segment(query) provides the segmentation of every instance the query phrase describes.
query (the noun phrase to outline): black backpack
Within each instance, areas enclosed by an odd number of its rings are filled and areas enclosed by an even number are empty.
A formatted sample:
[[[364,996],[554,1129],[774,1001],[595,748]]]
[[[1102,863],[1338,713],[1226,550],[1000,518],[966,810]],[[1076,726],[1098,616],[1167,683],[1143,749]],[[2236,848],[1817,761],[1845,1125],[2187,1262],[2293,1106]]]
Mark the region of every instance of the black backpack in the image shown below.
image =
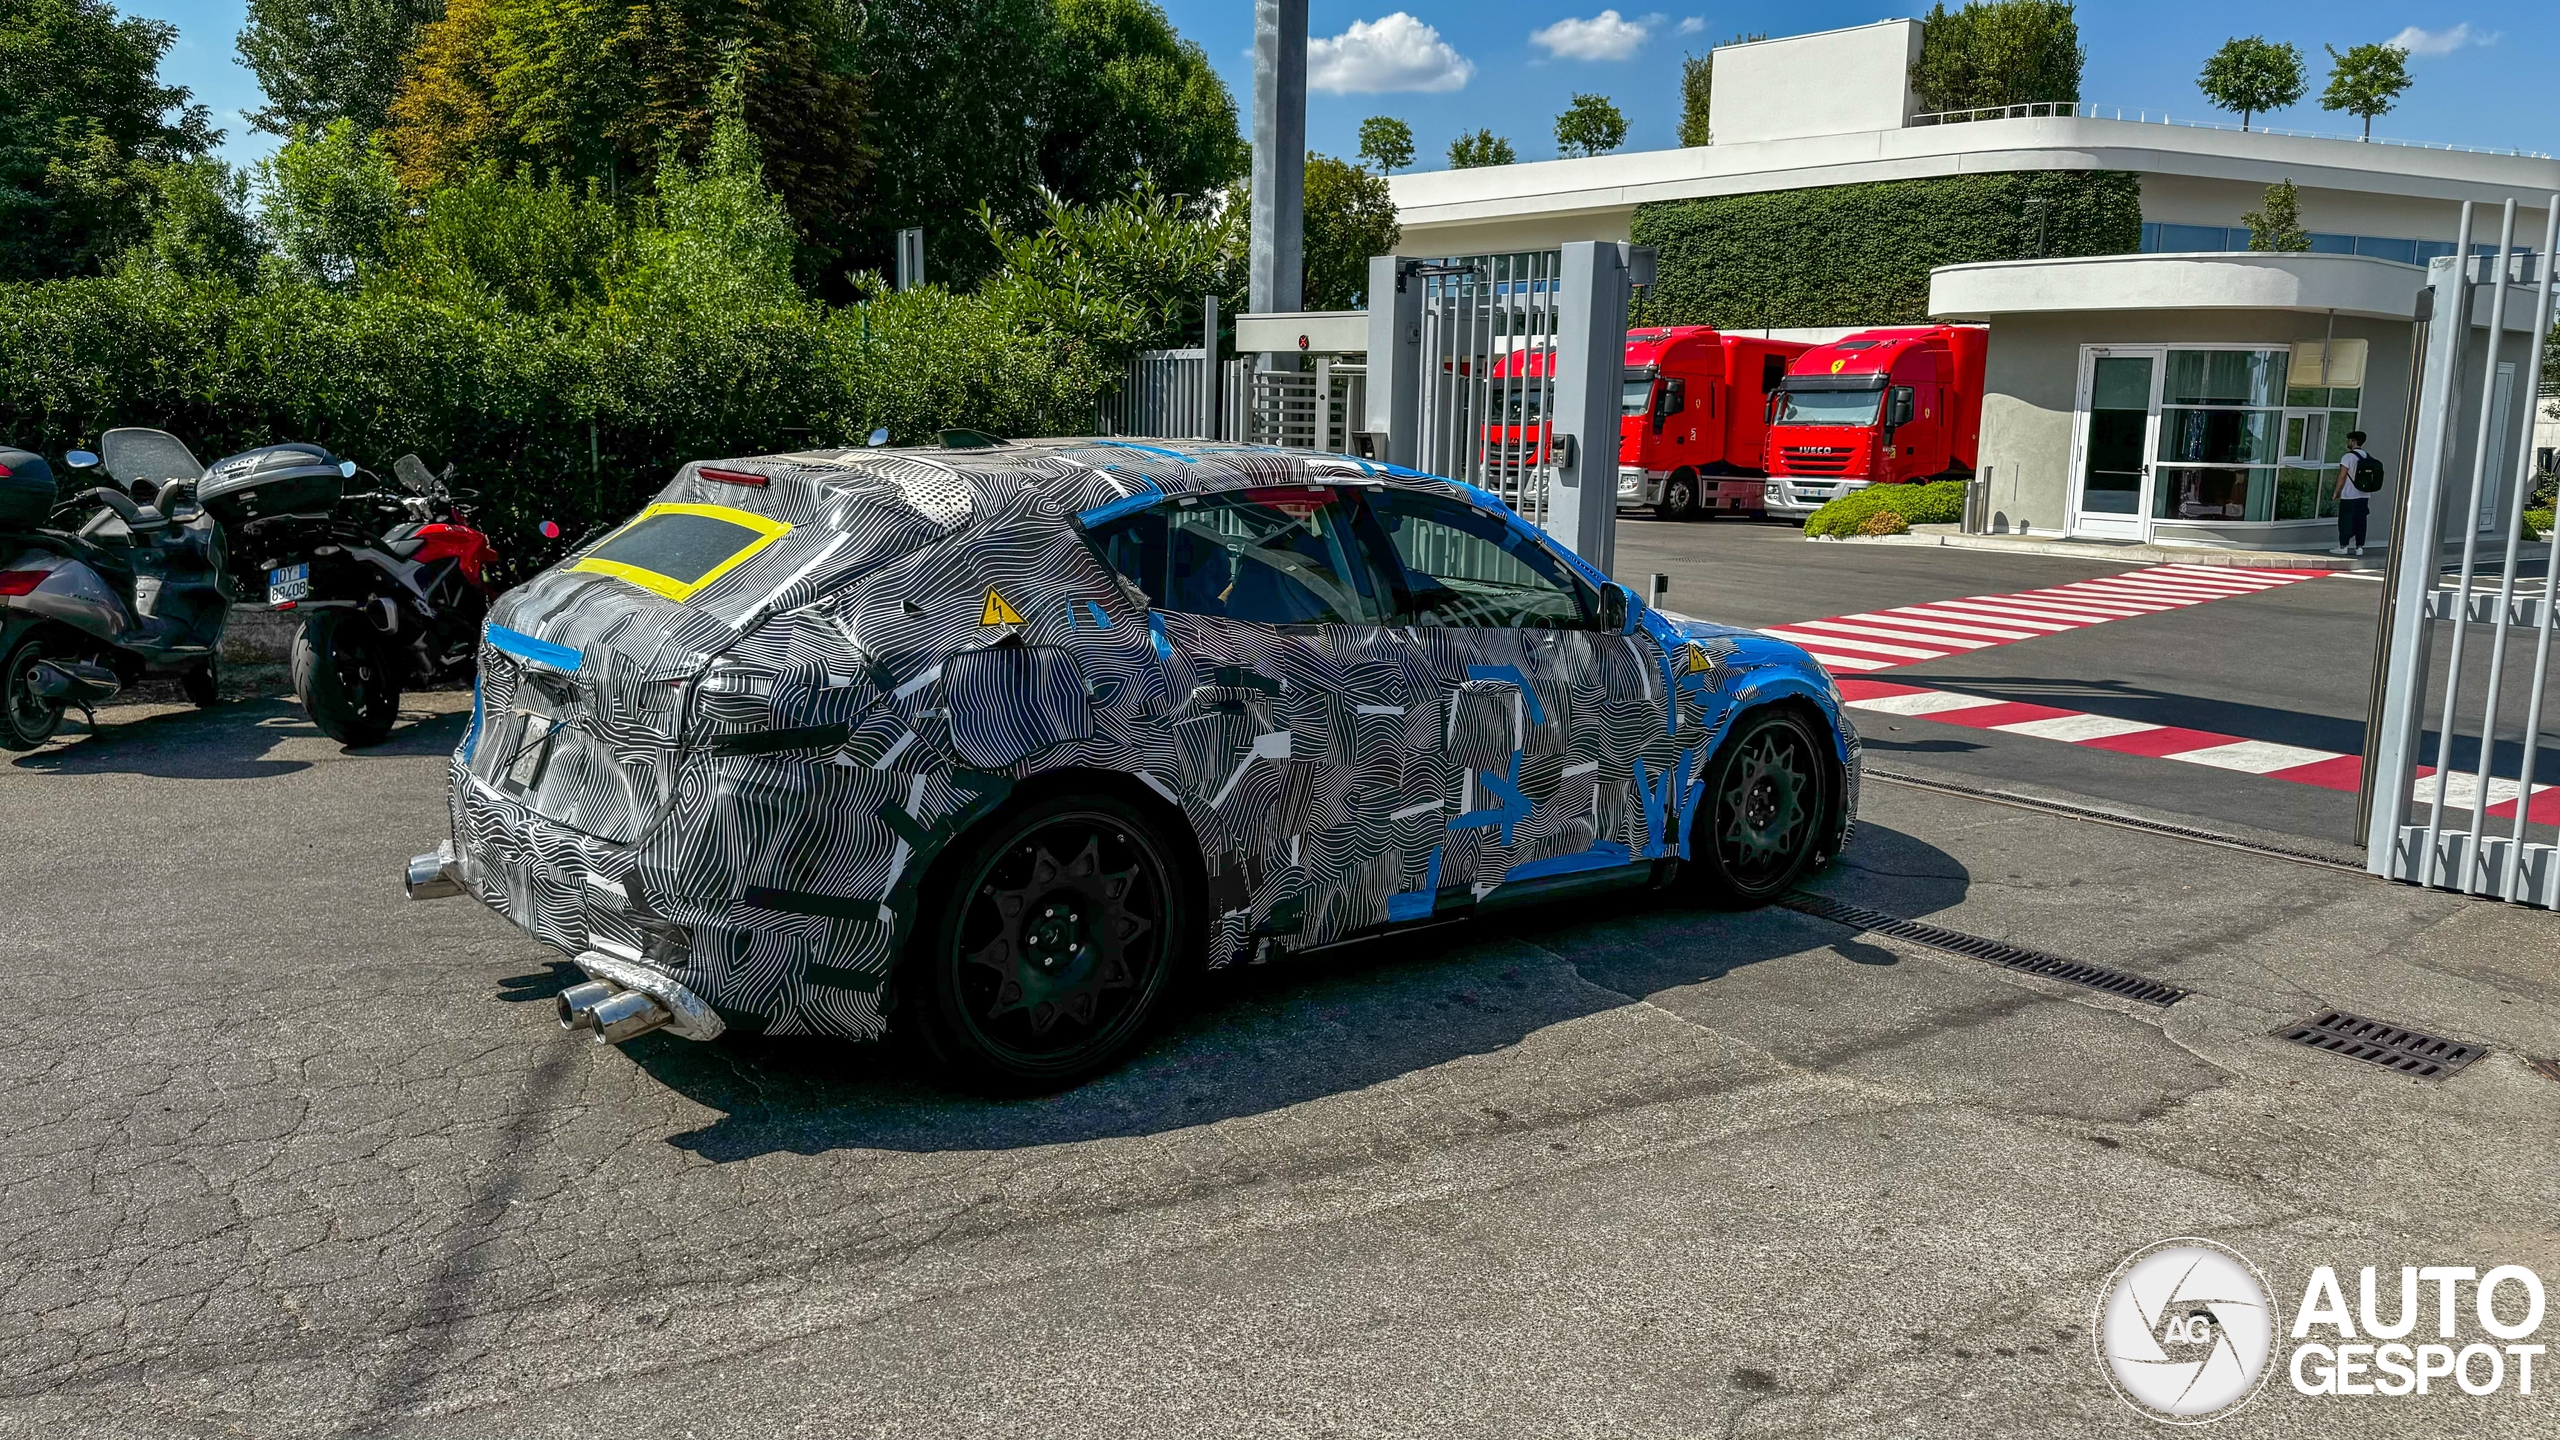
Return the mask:
[[[2359,452],[2354,470],[2350,478],[2355,489],[2366,494],[2375,493],[2382,489],[2387,479],[2387,473],[2384,464],[2370,454]]]

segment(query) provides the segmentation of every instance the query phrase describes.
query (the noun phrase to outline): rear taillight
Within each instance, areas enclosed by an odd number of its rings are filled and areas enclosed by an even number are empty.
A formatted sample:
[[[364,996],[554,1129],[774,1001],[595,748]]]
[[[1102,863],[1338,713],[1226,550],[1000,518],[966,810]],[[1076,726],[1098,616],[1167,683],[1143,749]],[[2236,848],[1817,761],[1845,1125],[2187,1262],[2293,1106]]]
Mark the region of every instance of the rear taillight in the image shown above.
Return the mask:
[[[758,487],[767,487],[770,483],[770,477],[755,473],[705,467],[696,472],[702,480],[725,484]]]
[[[22,596],[30,593],[47,579],[52,572],[36,570],[0,570],[0,596]]]

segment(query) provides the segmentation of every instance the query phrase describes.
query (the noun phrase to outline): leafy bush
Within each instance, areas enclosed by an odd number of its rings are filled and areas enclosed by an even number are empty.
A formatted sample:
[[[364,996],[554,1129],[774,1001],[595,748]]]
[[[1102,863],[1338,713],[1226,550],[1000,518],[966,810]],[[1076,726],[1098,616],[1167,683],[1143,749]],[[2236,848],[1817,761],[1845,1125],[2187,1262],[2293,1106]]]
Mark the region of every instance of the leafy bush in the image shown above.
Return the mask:
[[[2554,528],[2554,508],[2546,507],[2530,508],[2522,513],[2528,539],[2538,541],[2550,535]]]
[[[1659,248],[1657,282],[1646,299],[1644,323],[1757,327],[1926,323],[1929,270],[1940,265],[2022,258],[2130,253],[2140,248],[2140,176],[2108,171],[2045,171],[1939,177],[1642,204],[1632,220],[1632,240]]]
[[[1956,523],[1962,520],[1966,481],[1952,480],[1918,484],[1879,485],[1856,491],[1826,503],[1809,516],[1804,529],[1808,537],[1851,535],[1884,535],[1905,533],[1911,525]]]

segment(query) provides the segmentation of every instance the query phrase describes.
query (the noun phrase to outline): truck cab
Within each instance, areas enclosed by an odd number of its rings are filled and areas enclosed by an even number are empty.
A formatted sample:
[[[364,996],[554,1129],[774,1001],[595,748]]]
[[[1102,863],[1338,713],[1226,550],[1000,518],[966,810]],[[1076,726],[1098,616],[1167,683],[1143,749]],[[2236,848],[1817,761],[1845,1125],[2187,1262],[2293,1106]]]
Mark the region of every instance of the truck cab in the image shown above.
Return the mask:
[[[1986,333],[1980,326],[1926,326],[1871,329],[1808,350],[1796,358],[1769,402],[1765,449],[1764,510],[1773,516],[1802,517],[1838,496],[1875,484],[1913,483],[1971,475],[1977,453]]]
[[[1801,343],[1725,335],[1707,326],[1682,326],[1630,331],[1626,344],[1618,496],[1620,506],[1648,506],[1662,519],[1679,520],[1700,514],[1757,512],[1761,505],[1767,393],[1780,384],[1792,361],[1808,347]]]

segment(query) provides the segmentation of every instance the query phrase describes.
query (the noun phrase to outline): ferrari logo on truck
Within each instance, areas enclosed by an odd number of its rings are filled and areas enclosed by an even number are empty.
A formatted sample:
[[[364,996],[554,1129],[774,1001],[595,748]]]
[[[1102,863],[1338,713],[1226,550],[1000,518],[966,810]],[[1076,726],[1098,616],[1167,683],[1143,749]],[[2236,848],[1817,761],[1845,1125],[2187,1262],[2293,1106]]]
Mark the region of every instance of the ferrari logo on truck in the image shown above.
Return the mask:
[[[1840,373],[1846,364],[1845,357],[1840,359],[1836,359],[1830,363],[1830,373],[1835,374]]]

